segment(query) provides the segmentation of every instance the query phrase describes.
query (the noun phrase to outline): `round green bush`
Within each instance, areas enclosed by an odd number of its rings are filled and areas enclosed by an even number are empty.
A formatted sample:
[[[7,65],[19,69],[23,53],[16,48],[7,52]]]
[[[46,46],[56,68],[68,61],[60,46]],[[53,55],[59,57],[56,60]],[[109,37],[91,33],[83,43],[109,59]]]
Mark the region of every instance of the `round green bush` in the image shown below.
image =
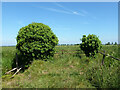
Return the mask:
[[[54,33],[52,31],[50,27],[41,23],[31,23],[33,24],[29,24],[28,26],[23,27],[19,30],[16,40],[17,38],[17,43],[16,47],[20,53],[24,56],[29,58],[42,59],[48,59],[54,56],[55,51],[55,47],[58,43],[58,39]]]
[[[81,38],[82,42],[80,45],[80,47],[84,52],[87,57],[91,56],[89,57],[96,55],[97,52],[98,54],[98,49],[99,51],[102,47],[101,41],[99,40],[97,36],[93,34],[91,35],[89,34],[86,38],[86,34],[85,36],[84,34],[82,40]]]

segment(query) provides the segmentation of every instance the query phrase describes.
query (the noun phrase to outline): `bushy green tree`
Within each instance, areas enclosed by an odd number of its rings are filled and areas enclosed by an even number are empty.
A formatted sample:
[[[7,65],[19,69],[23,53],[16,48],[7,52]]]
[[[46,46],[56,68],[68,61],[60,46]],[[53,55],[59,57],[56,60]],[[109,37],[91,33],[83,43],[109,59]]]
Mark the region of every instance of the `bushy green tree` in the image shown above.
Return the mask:
[[[117,45],[117,43],[116,41],[114,45]]]
[[[97,36],[92,34],[92,35],[89,34],[86,38],[86,34],[85,36],[84,34],[82,40],[81,38],[82,42],[80,45],[80,47],[84,52],[87,57],[92,56],[94,56],[97,52],[98,54],[98,50],[100,50],[102,46],[101,42],[98,38]]]
[[[52,31],[50,27],[41,23],[34,23],[30,24],[28,26],[22,27],[19,31],[18,35],[17,36],[17,43],[16,47],[21,54],[26,57],[33,59],[33,58],[38,59],[48,59],[54,56],[55,48],[55,47],[58,43],[58,39],[54,33]]]

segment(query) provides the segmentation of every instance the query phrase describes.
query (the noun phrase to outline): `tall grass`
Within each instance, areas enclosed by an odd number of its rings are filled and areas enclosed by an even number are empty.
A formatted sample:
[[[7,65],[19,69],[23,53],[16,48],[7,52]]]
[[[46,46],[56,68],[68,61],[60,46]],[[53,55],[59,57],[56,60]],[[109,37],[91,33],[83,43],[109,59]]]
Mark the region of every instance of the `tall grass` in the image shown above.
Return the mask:
[[[21,73],[15,76],[15,78],[11,79],[10,79],[5,75],[4,74],[3,81],[3,87],[10,87],[14,88],[18,87],[25,88],[68,88],[116,88],[120,87],[119,81],[120,71],[119,73],[120,66],[119,68],[120,61],[115,60],[109,57],[105,57],[104,64],[102,67],[101,63],[102,59],[102,55],[97,53],[96,58],[90,58],[86,57],[80,49],[79,46],[57,46],[56,48],[56,52],[59,53],[59,54],[55,54],[54,58],[51,60],[46,61],[38,60],[33,61],[32,65],[23,73]],[[2,64],[4,64],[3,70],[5,70],[7,68],[4,66],[8,66],[6,71],[10,69],[11,69],[12,60],[13,60],[15,52],[15,47],[6,47],[9,49],[2,48],[4,49],[3,56],[3,60]],[[115,57],[118,57],[118,47],[114,45],[115,46],[103,46],[103,48],[106,52],[107,53]],[[64,51],[64,53],[62,54],[60,54],[62,52],[58,50],[70,50],[68,51]],[[10,55],[7,55],[8,51],[6,50],[10,50],[9,51]],[[65,54],[67,53],[75,53],[73,54]],[[14,51],[11,54],[10,52]],[[9,61],[7,64],[7,60]]]
[[[4,73],[6,72],[11,69],[12,69],[13,59],[15,58],[16,48],[14,47],[2,47],[2,74],[6,74]]]

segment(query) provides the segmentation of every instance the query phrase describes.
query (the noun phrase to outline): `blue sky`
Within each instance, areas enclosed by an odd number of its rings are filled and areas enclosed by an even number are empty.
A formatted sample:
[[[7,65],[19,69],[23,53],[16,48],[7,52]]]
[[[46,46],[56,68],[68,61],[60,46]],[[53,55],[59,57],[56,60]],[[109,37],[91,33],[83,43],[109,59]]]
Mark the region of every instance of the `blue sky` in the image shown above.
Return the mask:
[[[45,24],[49,26],[59,39],[59,44],[70,44],[81,43],[80,38],[82,38],[82,35],[94,34],[97,35],[102,42],[103,44],[109,42],[118,42],[118,3],[116,2],[70,2],[35,2],[21,2],[17,3],[9,2],[3,2],[2,5],[2,45],[16,45],[16,37],[18,33],[19,29],[33,22],[36,22]]]

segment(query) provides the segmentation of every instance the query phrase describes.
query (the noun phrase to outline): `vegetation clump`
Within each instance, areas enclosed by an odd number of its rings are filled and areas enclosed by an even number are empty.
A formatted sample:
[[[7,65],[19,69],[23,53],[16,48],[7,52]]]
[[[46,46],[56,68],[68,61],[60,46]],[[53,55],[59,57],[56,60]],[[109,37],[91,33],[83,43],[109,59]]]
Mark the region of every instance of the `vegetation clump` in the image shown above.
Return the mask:
[[[55,47],[58,43],[58,39],[54,33],[52,31],[50,27],[44,24],[40,23],[31,23],[33,24],[29,24],[28,26],[23,27],[19,30],[16,40],[17,38],[17,43],[16,47],[17,49],[20,53],[21,54],[26,57],[29,58],[34,59],[32,58],[39,59],[48,59],[54,56],[55,48]]]
[[[81,38],[82,42],[80,45],[81,50],[83,50],[86,56],[89,57],[96,55],[97,52],[98,54],[98,49],[99,51],[102,47],[101,41],[99,40],[97,36],[93,34],[91,35],[89,34],[86,38],[86,34],[85,36],[84,34],[82,40]]]

